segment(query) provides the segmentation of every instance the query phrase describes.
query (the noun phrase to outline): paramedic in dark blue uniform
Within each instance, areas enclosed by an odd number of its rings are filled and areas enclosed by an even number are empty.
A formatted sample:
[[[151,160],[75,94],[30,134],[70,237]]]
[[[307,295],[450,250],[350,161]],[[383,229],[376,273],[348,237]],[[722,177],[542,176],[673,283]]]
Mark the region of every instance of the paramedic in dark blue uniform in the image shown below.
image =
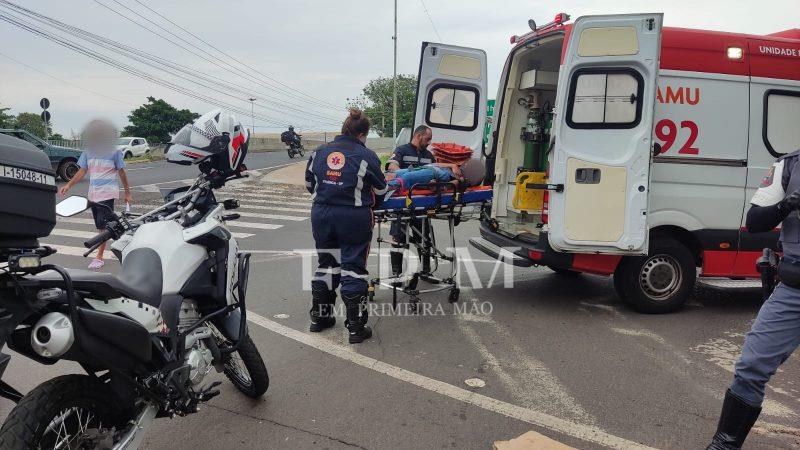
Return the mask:
[[[313,235],[318,255],[319,264],[312,280],[312,307],[310,311],[310,331],[317,332],[333,326],[336,322],[333,313],[337,288],[341,284],[341,296],[346,308],[346,326],[349,332],[349,343],[358,343],[371,337],[371,329],[366,325],[368,317],[366,306],[368,289],[366,264],[372,238],[373,218],[372,210],[376,196],[386,194],[387,186],[377,155],[364,145],[371,121],[360,111],[352,110],[342,126],[342,134],[329,143],[318,148],[310,157],[306,171],[306,185],[313,201],[311,217]]]
[[[761,308],[750,330],[745,337],[741,354],[736,363],[733,381],[725,396],[717,430],[709,449],[739,449],[759,415],[764,398],[766,383],[784,361],[793,353],[800,343],[800,217],[797,212],[800,207],[800,150],[779,158],[770,170],[751,200],[751,207],[747,215],[746,224],[748,232],[769,232],[781,223],[780,242],[783,252],[778,272],[781,281]]]
[[[410,143],[397,147],[386,164],[386,168],[390,173],[400,169],[406,169],[434,163],[434,155],[427,149],[432,139],[432,130],[424,125],[420,125],[414,131]],[[406,224],[394,220],[389,231],[394,240],[393,249],[390,254],[393,276],[399,276],[403,271],[403,247],[401,243],[405,242],[405,234]],[[412,220],[412,230],[422,230],[422,220]],[[429,258],[424,258],[422,272],[426,273],[430,272]],[[413,233],[410,242],[420,242],[418,233]]]

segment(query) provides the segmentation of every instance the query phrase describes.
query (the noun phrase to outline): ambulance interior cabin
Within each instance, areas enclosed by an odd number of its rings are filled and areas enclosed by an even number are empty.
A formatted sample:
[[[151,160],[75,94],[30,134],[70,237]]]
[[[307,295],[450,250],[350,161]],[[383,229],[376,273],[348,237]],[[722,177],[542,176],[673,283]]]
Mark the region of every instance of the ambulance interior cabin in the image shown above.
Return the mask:
[[[515,236],[529,234],[537,236],[542,226],[542,207],[544,190],[531,185],[545,183],[545,174],[548,154],[551,143],[552,112],[556,99],[556,91],[562,46],[564,38],[563,34],[543,37],[520,48],[514,52],[502,95],[502,109],[498,115],[495,172],[493,215],[497,220],[500,230]]]

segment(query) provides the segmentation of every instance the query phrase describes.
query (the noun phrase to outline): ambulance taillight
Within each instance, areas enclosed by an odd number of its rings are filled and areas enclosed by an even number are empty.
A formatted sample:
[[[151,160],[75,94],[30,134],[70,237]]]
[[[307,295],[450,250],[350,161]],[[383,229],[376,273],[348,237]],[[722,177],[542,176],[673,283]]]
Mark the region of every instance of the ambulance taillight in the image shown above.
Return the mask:
[[[548,224],[549,217],[548,216],[549,212],[548,207],[549,209],[549,192],[548,190],[544,190],[543,195],[542,213],[541,218],[543,224]]]
[[[541,219],[543,224],[548,224],[549,216],[549,190],[545,189],[543,192],[542,203],[542,212]],[[549,182],[550,167],[548,162],[545,172],[545,182]]]

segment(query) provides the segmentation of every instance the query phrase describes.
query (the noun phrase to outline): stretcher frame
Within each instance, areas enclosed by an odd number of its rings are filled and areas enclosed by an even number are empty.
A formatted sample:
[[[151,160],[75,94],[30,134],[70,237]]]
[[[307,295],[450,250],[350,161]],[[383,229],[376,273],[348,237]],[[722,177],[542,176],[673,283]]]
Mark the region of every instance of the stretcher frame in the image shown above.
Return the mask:
[[[377,286],[383,286],[392,289],[392,307],[397,308],[398,291],[408,295],[411,313],[417,313],[421,294],[450,290],[448,301],[453,304],[459,300],[460,290],[457,284],[458,262],[458,255],[455,244],[455,227],[462,222],[476,217],[474,211],[477,207],[479,217],[483,217],[491,203],[491,198],[467,203],[463,196],[464,191],[454,182],[432,182],[416,184],[409,189],[405,197],[405,208],[375,209],[375,222],[378,226],[377,241],[380,256],[382,243],[388,243],[395,248],[401,247],[406,261],[406,255],[413,244],[420,259],[430,258],[429,272],[423,272],[424,265],[414,273],[385,279],[378,277],[370,279],[368,286],[368,299],[373,302]],[[404,242],[398,242],[382,238],[382,223],[401,223],[405,227]],[[447,221],[449,247],[442,249],[438,247],[431,220],[442,220]],[[436,200],[432,205],[422,206],[414,206],[414,196],[424,194],[432,197]],[[433,275],[438,271],[440,259],[450,262],[450,272],[444,276],[438,277]],[[433,284],[431,288],[417,289],[420,280]],[[420,219],[421,228],[414,226],[415,219]],[[420,236],[419,240],[412,239],[415,233]],[[380,274],[380,261],[379,257],[377,274]]]

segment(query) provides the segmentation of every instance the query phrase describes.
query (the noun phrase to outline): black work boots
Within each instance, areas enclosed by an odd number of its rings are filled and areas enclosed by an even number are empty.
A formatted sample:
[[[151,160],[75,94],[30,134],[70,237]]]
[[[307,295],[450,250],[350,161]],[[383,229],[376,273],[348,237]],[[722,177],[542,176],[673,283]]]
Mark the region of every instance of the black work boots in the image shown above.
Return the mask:
[[[342,299],[346,306],[346,313],[347,319],[345,324],[348,330],[348,339],[350,344],[360,343],[372,336],[372,331],[370,327],[366,326],[368,319],[368,313],[366,305],[367,300],[367,296],[359,294],[355,295],[349,294],[343,294]]]
[[[734,394],[729,389],[726,392],[716,434],[714,436],[712,442],[707,448],[707,450],[740,450],[751,428],[756,421],[761,411],[761,408],[750,405]]]
[[[312,306],[309,312],[310,318],[310,323],[309,330],[312,332],[320,332],[335,325],[334,308],[336,297],[336,292],[327,290],[312,290]]]
[[[368,319],[368,313],[366,305],[367,296],[362,294],[341,296],[346,308],[346,317],[345,325],[348,330],[348,337],[349,343],[360,343],[372,336],[371,328],[366,326]],[[312,307],[309,313],[310,317],[309,331],[314,332],[320,332],[335,325],[334,308],[336,297],[336,291],[318,290],[312,290]]]

